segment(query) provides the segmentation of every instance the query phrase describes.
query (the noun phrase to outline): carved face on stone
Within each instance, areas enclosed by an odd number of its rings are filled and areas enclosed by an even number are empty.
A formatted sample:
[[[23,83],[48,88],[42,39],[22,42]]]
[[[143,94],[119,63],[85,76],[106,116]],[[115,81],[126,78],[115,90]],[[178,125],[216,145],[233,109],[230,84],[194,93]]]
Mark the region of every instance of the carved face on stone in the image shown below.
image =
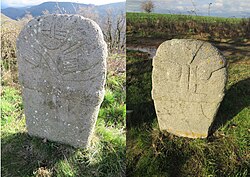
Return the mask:
[[[89,29],[92,29],[93,23],[90,21],[79,16],[51,15],[39,17],[30,22],[21,33],[18,43],[18,49],[25,52],[21,54],[27,61],[37,67],[46,65],[53,75],[54,75],[60,80],[85,80],[84,78],[88,69],[97,65],[100,60],[97,58],[102,58],[104,54],[103,49],[104,43],[97,40],[100,34],[100,28],[96,27],[92,33],[88,33]]]
[[[19,81],[23,88],[23,97],[25,108],[26,121],[29,134],[69,144],[78,147],[86,147],[88,144],[95,125],[100,105],[104,97],[104,87],[106,76],[106,68],[107,46],[104,40],[100,27],[92,20],[76,15],[46,15],[31,20],[23,29],[20,33],[17,42],[18,69],[19,71]]]
[[[205,42],[194,40],[176,40],[178,39],[164,42],[158,49],[156,55],[153,60],[153,74],[152,78],[153,82],[153,88],[152,92],[160,127],[163,129],[181,136],[196,137],[204,137],[207,135],[208,129],[214,117],[218,107],[224,95],[224,90],[226,79],[226,62],[222,55],[210,44]]]
[[[37,31],[39,32],[38,35],[38,39],[43,45],[45,47],[48,49],[52,49],[53,50],[58,48],[67,40],[69,32],[69,28],[66,27],[68,26],[65,26],[63,21],[62,18],[55,18],[55,16],[49,16],[48,18],[42,19],[38,19]]]

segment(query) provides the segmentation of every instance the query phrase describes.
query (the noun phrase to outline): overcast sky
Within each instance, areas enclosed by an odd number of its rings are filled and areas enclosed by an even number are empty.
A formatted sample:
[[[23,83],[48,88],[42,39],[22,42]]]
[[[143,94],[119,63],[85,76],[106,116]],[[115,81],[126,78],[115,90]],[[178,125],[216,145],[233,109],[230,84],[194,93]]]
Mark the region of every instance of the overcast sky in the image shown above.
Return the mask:
[[[40,4],[44,2],[48,2],[48,1],[48,0],[7,0],[1,0],[1,8],[12,7],[20,7],[36,5]],[[73,2],[87,4],[92,4],[99,5],[112,3],[119,2],[123,2],[126,0],[49,0],[49,2],[50,1],[57,2]]]
[[[210,6],[210,15],[212,16],[237,17],[250,17],[250,0],[152,0],[156,6],[154,12],[159,13],[176,13],[187,14],[191,12],[193,9],[199,15],[208,15],[209,8],[209,4],[212,3]],[[137,12],[141,11],[141,3],[146,0],[127,0],[127,11]]]

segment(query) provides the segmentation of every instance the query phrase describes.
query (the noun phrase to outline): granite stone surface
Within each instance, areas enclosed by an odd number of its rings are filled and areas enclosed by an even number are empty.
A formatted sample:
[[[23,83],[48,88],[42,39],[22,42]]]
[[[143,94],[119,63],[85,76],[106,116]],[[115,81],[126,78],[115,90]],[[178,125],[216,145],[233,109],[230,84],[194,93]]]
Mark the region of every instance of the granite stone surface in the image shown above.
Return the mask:
[[[23,97],[27,128],[29,134],[50,140],[59,142],[71,145],[75,147],[88,147],[94,129],[100,106],[104,97],[104,86],[106,78],[106,68],[107,46],[104,41],[102,32],[99,26],[93,21],[84,17],[75,15],[45,15],[31,20],[22,30],[17,40],[17,51],[18,63],[19,81],[23,88]]]
[[[203,138],[207,137],[209,128],[215,117],[220,104],[223,99],[227,76],[226,60],[218,50],[214,46],[207,42],[189,39],[174,39],[162,43],[157,50],[156,55],[153,59],[152,86],[152,97],[154,101],[157,117],[160,129],[164,132],[166,131],[179,136],[194,138]]]

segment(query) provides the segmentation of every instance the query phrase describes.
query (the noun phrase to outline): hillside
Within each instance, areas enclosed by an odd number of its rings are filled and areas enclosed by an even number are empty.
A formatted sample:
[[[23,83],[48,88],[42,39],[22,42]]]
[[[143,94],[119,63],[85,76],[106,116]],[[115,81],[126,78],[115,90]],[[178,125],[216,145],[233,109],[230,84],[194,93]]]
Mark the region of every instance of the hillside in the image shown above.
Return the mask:
[[[6,22],[15,22],[15,20],[13,20],[5,15],[1,13],[1,19],[0,23],[2,24]]]
[[[76,14],[79,10],[79,9],[83,7],[84,8],[88,7],[89,8],[93,8],[95,12],[96,12],[101,15],[105,13],[107,9],[116,9],[116,11],[119,11],[119,9],[123,9],[125,12],[125,2],[113,3],[104,5],[96,6],[92,4],[86,4],[67,2],[46,2],[35,6],[29,7],[15,8],[11,7],[3,9],[2,8],[2,13],[12,19],[19,19],[25,16],[25,14],[29,13],[34,17],[39,16],[43,14],[43,11],[47,11],[46,10],[50,13],[59,13]]]

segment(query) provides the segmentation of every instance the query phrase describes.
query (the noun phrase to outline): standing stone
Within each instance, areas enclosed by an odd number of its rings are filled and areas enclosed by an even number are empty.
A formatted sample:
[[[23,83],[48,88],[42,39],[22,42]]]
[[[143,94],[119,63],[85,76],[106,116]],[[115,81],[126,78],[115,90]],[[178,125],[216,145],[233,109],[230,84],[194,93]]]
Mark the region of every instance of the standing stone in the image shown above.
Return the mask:
[[[224,58],[217,49],[207,42],[195,40],[181,39],[174,39],[163,43],[162,43],[157,50],[156,56],[153,58],[153,62],[152,85],[153,83],[152,96],[154,102],[159,125],[162,132],[166,131],[179,136],[194,138],[203,138],[207,137],[209,128],[216,114],[224,95],[224,90],[227,78],[226,60]]]
[[[21,32],[17,40],[17,49],[19,76],[19,81],[23,88],[23,96],[28,134],[63,143],[69,144],[76,147],[87,147],[90,141],[95,125],[101,103],[104,97],[104,87],[106,76],[106,67],[107,47],[104,41],[101,29],[94,21],[77,15],[46,15],[32,20],[27,24]]]

